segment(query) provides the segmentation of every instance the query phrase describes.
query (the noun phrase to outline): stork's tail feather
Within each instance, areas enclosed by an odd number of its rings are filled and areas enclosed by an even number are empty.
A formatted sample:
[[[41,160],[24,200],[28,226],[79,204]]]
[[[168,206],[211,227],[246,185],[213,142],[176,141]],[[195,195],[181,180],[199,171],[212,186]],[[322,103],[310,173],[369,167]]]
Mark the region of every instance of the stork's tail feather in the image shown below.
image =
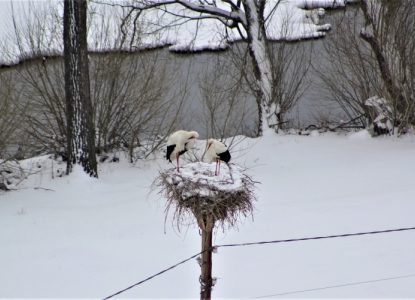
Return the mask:
[[[172,162],[170,158],[170,157],[174,150],[176,145],[168,145],[167,148],[166,155],[166,159],[170,162]]]
[[[229,163],[230,159],[231,161],[231,156],[229,151],[227,149],[226,151],[219,154],[218,155],[220,159],[221,160],[225,162],[225,163]]]

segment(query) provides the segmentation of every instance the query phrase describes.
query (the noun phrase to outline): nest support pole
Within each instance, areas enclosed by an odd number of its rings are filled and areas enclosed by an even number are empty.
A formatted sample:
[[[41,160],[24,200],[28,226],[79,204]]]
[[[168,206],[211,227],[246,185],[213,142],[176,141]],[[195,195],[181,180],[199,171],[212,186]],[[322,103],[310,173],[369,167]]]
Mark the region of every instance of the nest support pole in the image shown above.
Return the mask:
[[[212,240],[213,230],[215,221],[212,215],[208,215],[206,216],[198,216],[198,222],[199,226],[202,232],[202,250],[203,251],[201,258],[201,274],[200,278],[201,288],[201,300],[211,300],[211,293],[213,285],[212,280]]]
[[[254,191],[256,182],[239,167],[235,165],[229,169],[229,173],[214,177],[213,165],[200,162],[185,165],[179,173],[175,169],[163,171],[153,182],[152,189],[160,188],[160,192],[167,199],[166,210],[166,218],[170,209],[174,209],[173,221],[177,226],[194,224],[194,216],[202,233],[202,253],[199,262],[201,269],[200,282],[201,286],[200,299],[211,299],[211,292],[216,280],[212,275],[212,240],[214,228],[236,227],[239,220],[252,214],[254,208],[252,202],[257,200]]]

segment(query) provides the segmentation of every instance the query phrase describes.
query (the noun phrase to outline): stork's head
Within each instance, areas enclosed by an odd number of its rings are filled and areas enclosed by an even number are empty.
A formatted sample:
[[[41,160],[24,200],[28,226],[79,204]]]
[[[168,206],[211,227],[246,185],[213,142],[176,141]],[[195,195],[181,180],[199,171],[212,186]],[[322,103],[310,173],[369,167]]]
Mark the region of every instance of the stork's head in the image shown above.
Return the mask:
[[[214,139],[212,138],[208,140],[208,146],[206,151],[209,150],[209,149],[212,145],[214,143]]]
[[[196,139],[200,136],[199,135],[196,131],[190,131],[189,133],[188,131],[189,138],[188,136],[188,140],[195,139]]]

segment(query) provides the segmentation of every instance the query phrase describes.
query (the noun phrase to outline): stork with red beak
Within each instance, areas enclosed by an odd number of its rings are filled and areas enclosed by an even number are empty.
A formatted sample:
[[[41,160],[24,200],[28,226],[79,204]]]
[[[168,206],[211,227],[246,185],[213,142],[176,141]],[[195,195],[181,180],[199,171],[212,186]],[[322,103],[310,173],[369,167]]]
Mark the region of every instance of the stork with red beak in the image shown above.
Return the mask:
[[[200,136],[196,131],[192,131],[188,132],[189,131],[179,130],[181,131],[174,132],[169,138],[167,142],[167,148],[166,159],[170,162],[176,159],[177,165],[177,170],[179,173],[179,156],[183,154],[193,147],[195,140]]]
[[[207,157],[212,161],[216,160],[215,176],[217,176],[220,172],[220,162],[223,161],[226,163],[230,162],[231,157],[230,153],[227,148],[226,145],[221,142],[214,139],[209,139],[208,142],[208,146],[206,152]]]

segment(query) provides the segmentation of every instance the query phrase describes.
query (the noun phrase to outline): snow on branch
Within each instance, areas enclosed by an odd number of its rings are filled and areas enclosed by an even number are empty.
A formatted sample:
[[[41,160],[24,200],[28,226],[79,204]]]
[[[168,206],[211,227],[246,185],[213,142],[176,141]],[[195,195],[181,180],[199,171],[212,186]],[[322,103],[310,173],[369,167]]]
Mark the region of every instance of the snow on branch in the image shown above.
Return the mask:
[[[342,8],[346,6],[346,4],[350,1],[346,0],[294,0],[296,6],[303,9],[322,8]]]
[[[175,0],[134,0],[130,1],[118,0],[93,0],[88,7],[92,13],[90,17],[90,28],[102,28],[103,24],[106,30],[120,33],[124,36],[110,44],[103,43],[96,34],[97,30],[90,30],[88,40],[90,51],[97,51],[114,47],[119,47],[127,51],[169,46],[171,51],[179,52],[186,51],[221,50],[225,49],[233,42],[243,40],[247,37],[247,18],[244,9],[244,2],[228,0],[217,1]],[[263,18],[265,22],[267,39],[275,41],[287,40],[288,41],[324,37],[326,31],[330,30],[331,26],[322,22],[325,13],[324,8],[341,8],[351,0],[270,0],[265,3]],[[34,51],[41,53],[50,51],[62,53],[62,29],[54,27],[58,23],[49,21],[44,24],[35,20],[28,19],[29,23],[27,28],[36,28],[33,24],[42,24],[41,32],[39,40],[40,44],[33,50],[32,39],[23,42],[17,50],[9,53],[22,53],[27,52],[33,55]],[[22,60],[16,57],[6,57],[3,52],[4,64],[12,64]],[[54,15],[60,16],[59,7],[52,2],[50,6]],[[43,49],[44,45],[49,45],[47,49]],[[42,15],[43,19],[50,20]]]
[[[161,1],[135,0],[132,5],[125,5],[124,10],[129,11],[128,15],[133,18],[132,10],[139,11],[143,25],[146,21],[152,21],[145,24],[140,33],[140,42],[146,45],[159,44],[169,40],[170,51],[185,51],[218,50],[225,49],[229,43],[245,39],[249,21],[241,3],[229,0],[223,1],[195,1],[187,0]],[[346,0],[270,0],[265,3],[264,15],[267,31],[267,38],[276,41],[286,40],[288,41],[324,37],[326,31],[331,29],[330,24],[320,24],[325,13],[324,8],[343,8],[346,4]],[[109,0],[102,1],[95,0],[96,3],[108,3]],[[184,18],[191,22],[184,23],[179,20]],[[177,24],[174,26],[166,26],[166,24]]]
[[[191,1],[177,0],[176,2],[180,4],[193,11],[219,16],[242,23],[244,25],[246,25],[247,21],[245,17],[245,15],[242,11],[238,9],[237,11],[230,11],[223,9],[220,8],[216,6],[207,4],[205,5],[192,3]],[[227,1],[228,4],[231,1]],[[232,26],[227,25],[231,28]],[[236,6],[231,6],[234,7]]]

